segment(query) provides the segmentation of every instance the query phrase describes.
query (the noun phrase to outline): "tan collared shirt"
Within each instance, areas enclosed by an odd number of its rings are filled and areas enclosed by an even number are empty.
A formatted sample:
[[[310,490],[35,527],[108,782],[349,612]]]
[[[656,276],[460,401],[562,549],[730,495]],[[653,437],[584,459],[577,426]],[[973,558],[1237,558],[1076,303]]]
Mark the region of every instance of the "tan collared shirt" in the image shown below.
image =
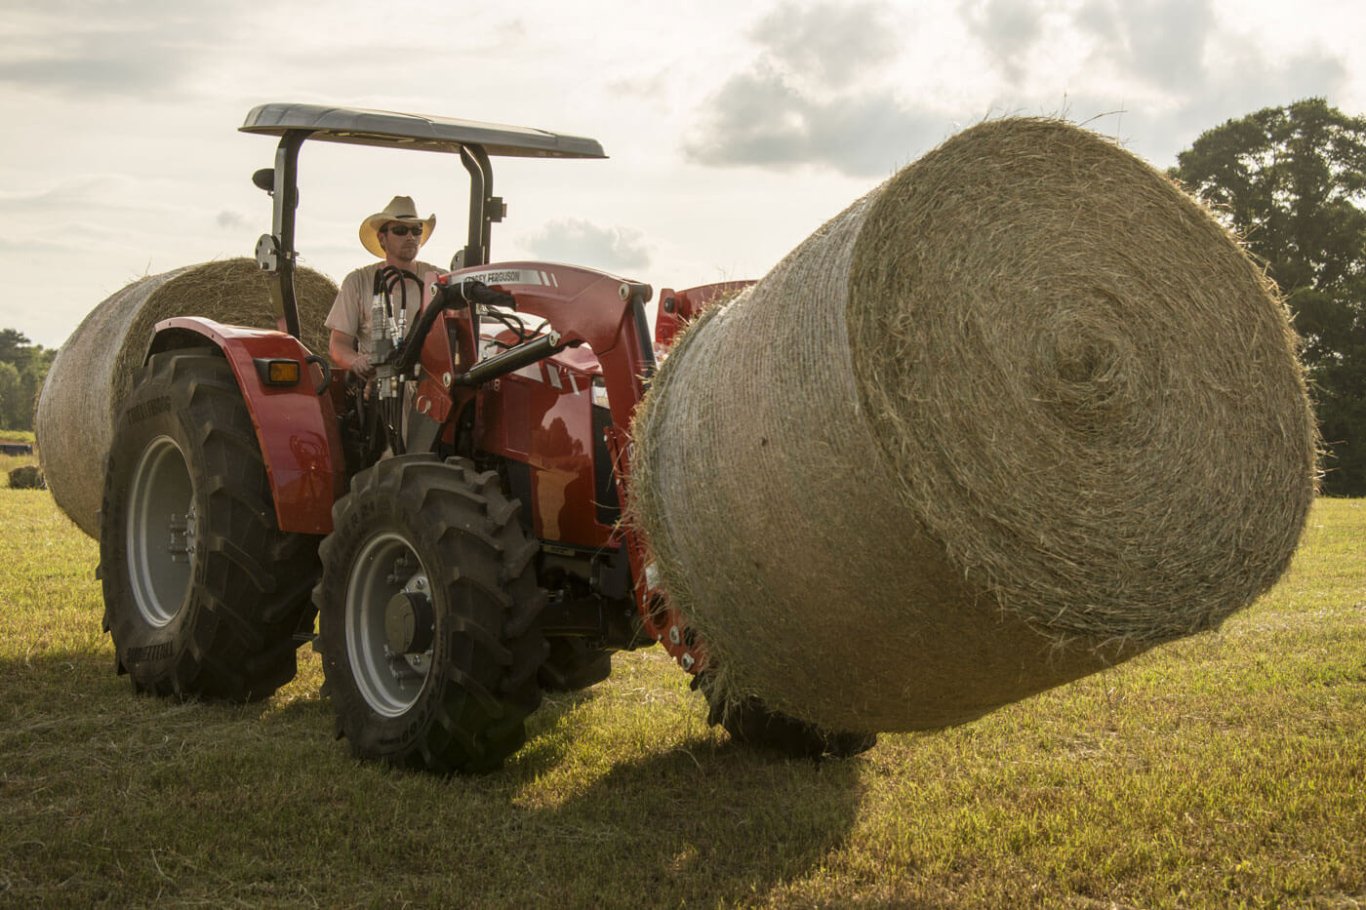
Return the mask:
[[[325,320],[326,327],[343,332],[356,338],[359,353],[373,355],[373,334],[371,324],[374,281],[376,273],[385,266],[385,262],[376,262],[355,270],[346,276]],[[405,331],[410,331],[421,311],[423,300],[423,287],[406,277],[402,286],[406,291],[406,304],[402,288],[396,285],[389,295],[396,313],[401,304],[405,307]],[[409,270],[425,280],[429,273],[443,274],[445,270],[417,260]]]

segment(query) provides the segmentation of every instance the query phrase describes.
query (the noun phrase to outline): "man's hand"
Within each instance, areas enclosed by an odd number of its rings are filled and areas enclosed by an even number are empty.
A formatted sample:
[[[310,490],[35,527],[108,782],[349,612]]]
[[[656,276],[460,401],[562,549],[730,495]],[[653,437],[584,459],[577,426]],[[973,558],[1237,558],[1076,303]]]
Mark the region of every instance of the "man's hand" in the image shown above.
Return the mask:
[[[375,370],[369,355],[358,352],[356,338],[338,329],[332,329],[329,339],[329,355],[334,367],[349,370],[362,380],[368,379],[374,374]]]

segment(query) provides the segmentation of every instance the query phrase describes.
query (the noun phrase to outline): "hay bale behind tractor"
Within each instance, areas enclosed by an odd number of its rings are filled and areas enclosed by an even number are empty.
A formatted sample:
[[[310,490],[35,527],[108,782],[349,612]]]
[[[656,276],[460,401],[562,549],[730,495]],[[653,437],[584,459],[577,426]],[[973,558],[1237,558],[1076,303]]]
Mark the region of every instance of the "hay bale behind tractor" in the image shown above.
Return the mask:
[[[46,489],[46,483],[42,473],[37,465],[23,465],[8,471],[9,489]]]
[[[88,535],[97,536],[103,480],[115,416],[139,369],[156,322],[179,315],[201,315],[223,323],[272,328],[277,322],[268,287],[273,277],[260,271],[253,260],[242,258],[190,266],[135,281],[106,299],[89,313],[64,344],[49,370],[38,404],[35,428],[42,468],[57,505]],[[301,269],[295,274],[303,341],[312,351],[326,352],[327,335],[323,321],[336,293],[336,285],[313,270]]]
[[[826,224],[754,287],[692,328],[663,365],[635,428],[633,507],[654,551],[664,588],[707,642],[721,692],[732,701],[751,695],[784,712],[834,730],[895,731],[950,725],[1133,656],[1157,644],[1213,627],[1271,586],[1290,562],[1314,492],[1316,434],[1286,312],[1262,274],[1211,216],[1150,167],[1101,137],[1057,120],[1011,119],[985,123],[953,137]]]

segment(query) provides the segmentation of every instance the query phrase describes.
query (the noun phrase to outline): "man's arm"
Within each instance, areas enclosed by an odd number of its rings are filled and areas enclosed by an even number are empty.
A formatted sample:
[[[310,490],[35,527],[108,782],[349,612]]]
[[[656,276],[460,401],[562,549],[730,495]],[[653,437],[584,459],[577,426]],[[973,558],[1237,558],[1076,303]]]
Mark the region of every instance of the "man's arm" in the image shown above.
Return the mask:
[[[333,367],[353,372],[362,379],[368,379],[374,372],[369,356],[358,352],[358,336],[363,320],[363,288],[365,269],[361,268],[349,273],[343,282],[324,323],[330,330],[328,352]]]
[[[358,351],[356,337],[338,329],[331,329],[329,341],[329,356],[334,366],[353,372],[362,379],[368,379],[375,372],[369,356]]]

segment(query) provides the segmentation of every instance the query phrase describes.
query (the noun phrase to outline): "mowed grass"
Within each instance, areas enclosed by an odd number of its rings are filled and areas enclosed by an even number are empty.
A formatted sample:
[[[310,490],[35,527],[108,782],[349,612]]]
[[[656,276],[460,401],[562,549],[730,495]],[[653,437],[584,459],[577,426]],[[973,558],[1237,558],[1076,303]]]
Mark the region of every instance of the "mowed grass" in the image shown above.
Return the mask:
[[[1291,572],[1271,594],[1214,633],[1171,645],[1117,668],[945,732],[883,736],[877,749],[853,761],[787,762],[735,747],[705,723],[705,708],[658,648],[617,656],[613,678],[585,693],[553,697],[533,718],[532,740],[499,774],[445,779],[357,763],[337,740],[317,658],[305,647],[298,678],[272,700],[245,708],[134,697],[102,629],[96,546],[59,513],[47,491],[0,492],[0,906],[560,907],[765,906],[1360,907],[1366,896],[1366,500],[1320,501]]]

